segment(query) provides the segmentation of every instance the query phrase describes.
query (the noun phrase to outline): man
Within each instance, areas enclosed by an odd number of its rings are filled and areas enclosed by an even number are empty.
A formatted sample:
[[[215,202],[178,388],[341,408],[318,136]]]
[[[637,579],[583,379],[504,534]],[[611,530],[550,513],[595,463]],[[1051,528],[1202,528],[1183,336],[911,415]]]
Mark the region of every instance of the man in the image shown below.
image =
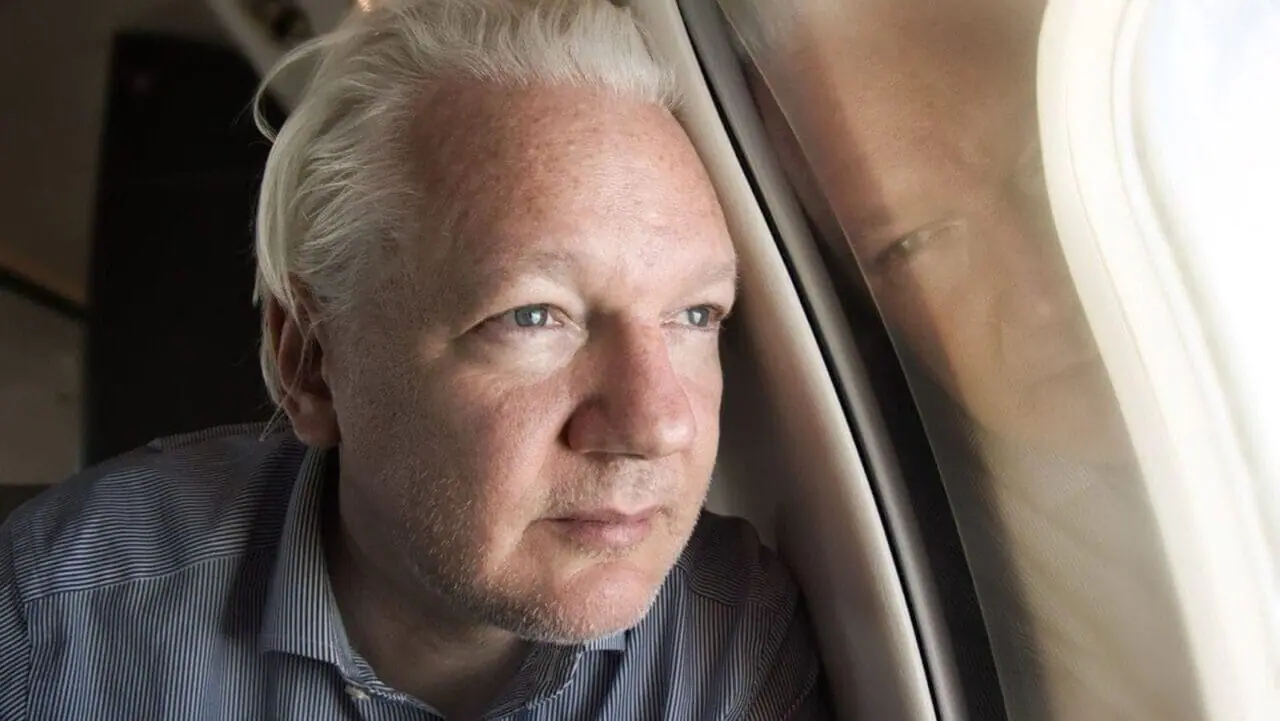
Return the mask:
[[[721,386],[717,330],[735,302],[735,255],[712,186],[671,110],[674,88],[627,12],[602,1],[418,0],[377,4],[299,54],[319,60],[314,81],[276,140],[267,168],[259,212],[258,247],[266,380],[291,428],[263,433],[232,429],[161,441],[70,481],[13,516],[0,535],[0,717],[7,719],[772,719],[825,717],[816,655],[796,587],[745,524],[700,513],[716,453]]]
[[[1110,382],[1071,279],[1050,214],[1040,161],[1035,72],[1043,0],[800,0],[784,5],[742,0],[721,0],[730,21],[740,33],[765,124],[800,198],[827,242],[860,273],[904,360],[973,575],[1009,719],[1193,719],[1198,712],[1197,686],[1162,544]]]

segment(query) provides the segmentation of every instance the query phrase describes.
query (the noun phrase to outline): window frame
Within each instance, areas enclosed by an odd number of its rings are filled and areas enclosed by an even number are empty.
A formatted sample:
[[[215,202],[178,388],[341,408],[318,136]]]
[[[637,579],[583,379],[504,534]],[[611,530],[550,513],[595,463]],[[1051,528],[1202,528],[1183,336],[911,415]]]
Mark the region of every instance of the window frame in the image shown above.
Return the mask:
[[[937,719],[944,721],[1008,718],[984,626],[981,638],[968,649],[970,659],[976,651],[984,660],[983,669],[961,668],[957,658],[957,640],[949,627],[946,604],[973,604],[964,611],[981,616],[974,579],[961,549],[959,530],[952,516],[933,513],[925,525],[917,515],[922,493],[913,493],[901,463],[905,454],[926,454],[934,473],[927,479],[914,474],[910,483],[932,485],[927,491],[935,501],[947,497],[900,362],[893,357],[900,380],[897,410],[910,414],[920,435],[891,431],[883,409],[891,401],[875,391],[868,364],[884,366],[884,349],[878,353],[855,337],[847,310],[857,291],[842,275],[838,261],[825,256],[769,144],[730,38],[731,28],[714,0],[679,0],[680,9],[725,130],[733,142],[737,156],[805,306],[807,317],[821,348],[829,376],[841,400],[886,529],[899,576],[909,605],[915,638],[924,661],[929,693]],[[944,546],[957,551],[946,559],[949,575],[961,574],[967,586],[959,598],[951,596],[944,600],[937,583],[939,559],[930,557],[925,532],[932,534],[933,547]],[[888,333],[878,320],[873,334],[887,341]]]

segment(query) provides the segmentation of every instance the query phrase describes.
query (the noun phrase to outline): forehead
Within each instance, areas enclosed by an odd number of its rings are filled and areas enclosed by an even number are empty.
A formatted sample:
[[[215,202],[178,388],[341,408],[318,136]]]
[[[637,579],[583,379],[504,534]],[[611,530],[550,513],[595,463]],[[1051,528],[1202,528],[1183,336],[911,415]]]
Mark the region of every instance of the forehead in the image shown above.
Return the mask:
[[[990,0],[975,2],[922,3],[910,0],[898,3],[853,3],[846,16],[801,25],[789,52],[779,54],[777,71],[794,77],[794,86],[804,93],[791,96],[792,118],[811,162],[831,194],[847,202],[867,204],[876,198],[893,207],[934,202],[934,194],[950,194],[990,182],[1000,182],[1035,138],[1035,60],[1037,28],[1031,17],[998,15]]]
[[[425,102],[414,135],[415,163],[425,196],[439,198],[448,220],[448,240],[430,253],[432,264],[447,261],[457,270],[482,270],[522,256],[574,257],[586,262],[604,262],[622,255],[644,259],[679,257],[683,263],[720,260],[733,253],[715,193],[693,148],[678,122],[666,109],[596,89],[562,88],[510,89],[447,85]]]

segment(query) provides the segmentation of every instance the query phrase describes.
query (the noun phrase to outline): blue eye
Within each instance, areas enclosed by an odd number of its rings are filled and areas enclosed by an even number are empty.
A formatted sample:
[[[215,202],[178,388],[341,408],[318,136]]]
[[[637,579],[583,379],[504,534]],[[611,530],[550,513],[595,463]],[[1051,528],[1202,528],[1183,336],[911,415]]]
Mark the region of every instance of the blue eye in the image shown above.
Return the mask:
[[[710,326],[713,316],[711,309],[705,306],[698,306],[684,311],[688,320],[690,325],[700,328],[705,328]]]
[[[550,309],[546,306],[525,306],[514,310],[510,312],[511,318],[514,322],[516,326],[523,328],[533,328],[544,327],[548,325],[551,318]]]
[[[700,305],[681,310],[686,326],[698,330],[719,330],[728,313],[725,309],[713,305]]]

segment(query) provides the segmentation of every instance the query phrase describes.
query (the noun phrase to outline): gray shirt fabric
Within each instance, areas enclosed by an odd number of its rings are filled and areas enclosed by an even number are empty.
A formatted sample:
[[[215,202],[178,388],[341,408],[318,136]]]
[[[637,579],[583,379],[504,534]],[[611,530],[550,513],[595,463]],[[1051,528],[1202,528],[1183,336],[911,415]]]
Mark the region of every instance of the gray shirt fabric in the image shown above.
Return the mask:
[[[214,720],[299,719],[429,720],[441,718],[429,705],[385,685],[349,644],[327,575],[320,534],[320,502],[328,468],[324,453],[307,449],[288,432],[260,438],[256,429],[241,426],[162,440],[84,473],[54,488],[16,512],[0,529],[0,719],[7,721],[150,719]],[[827,719],[817,655],[798,591],[784,568],[744,521],[704,513],[691,540],[664,583],[653,608],[637,627],[578,647],[536,644],[515,678],[484,718],[516,721],[591,719]]]

